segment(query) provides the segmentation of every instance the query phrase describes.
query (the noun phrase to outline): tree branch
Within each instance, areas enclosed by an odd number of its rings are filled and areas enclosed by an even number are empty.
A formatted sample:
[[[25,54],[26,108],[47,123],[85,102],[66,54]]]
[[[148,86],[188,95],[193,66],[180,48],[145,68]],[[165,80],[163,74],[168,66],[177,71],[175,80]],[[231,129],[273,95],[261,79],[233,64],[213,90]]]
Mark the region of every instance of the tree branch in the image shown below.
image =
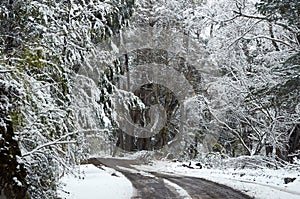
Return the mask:
[[[238,15],[238,17],[252,18],[253,19],[263,20],[267,21],[272,22],[277,25],[282,27],[292,32],[292,33],[299,34],[300,32],[299,30],[293,28],[286,24],[276,21],[272,19],[268,18],[268,16],[264,17],[266,16],[258,16],[245,14],[240,11],[241,10],[237,11],[234,10],[233,12]]]
[[[13,72],[11,70],[0,70],[0,73],[6,73]]]
[[[242,37],[247,40],[251,40],[261,38],[267,39],[272,41],[281,43],[290,47],[291,48],[293,48],[291,45],[282,40],[278,39],[263,35],[258,35],[250,38],[249,36],[249,38],[245,37]]]
[[[208,104],[208,101],[205,99],[204,98],[206,105],[207,103],[207,108],[208,106],[209,111],[212,115],[219,123],[223,125],[235,134],[238,138],[242,144],[243,146],[247,151],[251,156],[251,151],[249,147],[246,144],[241,136],[238,131],[232,128],[227,124],[219,119],[213,112]]]
[[[60,141],[70,136],[74,135],[78,133],[78,131],[74,131],[76,132],[69,133],[51,142],[46,143],[37,147],[31,151],[22,155],[22,157],[28,156],[36,152],[42,148],[44,148],[48,146],[59,144],[63,144],[76,143],[73,141]]]
[[[239,37],[232,42],[229,46],[228,48],[229,48],[237,42],[243,38],[244,38],[244,36],[254,28],[254,26],[260,22],[262,22],[260,21],[262,20],[258,21],[251,25],[252,26]]]
[[[28,156],[39,151],[41,149],[52,145],[63,144],[73,144],[77,142],[78,141],[73,140],[69,141],[61,141],[64,139],[70,136],[77,134],[81,132],[98,131],[105,131],[108,129],[88,129],[84,130],[80,130],[69,133],[55,140],[44,144],[37,147],[31,151],[26,153],[21,156],[23,157]]]

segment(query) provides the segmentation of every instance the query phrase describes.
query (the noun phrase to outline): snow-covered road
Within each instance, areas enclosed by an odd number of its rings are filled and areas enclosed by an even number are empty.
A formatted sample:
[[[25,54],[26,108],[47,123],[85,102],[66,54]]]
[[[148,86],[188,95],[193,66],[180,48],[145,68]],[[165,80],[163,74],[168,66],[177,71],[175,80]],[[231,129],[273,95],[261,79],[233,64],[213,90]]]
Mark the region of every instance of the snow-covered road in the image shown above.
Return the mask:
[[[137,165],[133,166],[138,170],[141,170],[149,172],[155,172],[188,176],[202,178],[228,186],[240,191],[248,195],[257,199],[300,199],[300,169],[287,169],[283,168],[275,170],[267,168],[245,169],[226,168],[222,169],[210,169],[206,168],[200,169],[196,166],[195,167],[195,162],[191,162],[191,164],[194,169],[187,168],[182,166],[183,163],[178,162],[162,161],[156,161],[149,165]],[[288,177],[295,180],[285,185],[284,178]]]
[[[225,192],[229,192],[228,198],[249,198],[241,193],[242,192],[252,197],[259,199],[300,199],[300,175],[298,171],[274,170],[264,168],[260,169],[228,169],[224,170],[218,169],[199,169],[192,161],[191,165],[194,169],[183,167],[181,162],[160,161],[156,161],[149,165],[142,165],[133,160],[115,159],[94,159],[93,163],[99,166],[98,168],[92,165],[81,165],[76,171],[79,177],[66,176],[61,180],[65,185],[60,192],[60,197],[68,199],[101,198],[106,199],[153,198],[193,198],[196,196],[203,198],[226,198]],[[293,182],[286,184],[284,182],[284,177],[296,178]],[[220,186],[212,182],[216,182],[227,186]],[[227,187],[228,186],[241,192],[237,192]],[[103,163],[113,168],[106,167],[100,163]],[[211,181],[203,180],[204,178]],[[121,173],[115,170],[121,171]]]
[[[113,168],[121,172],[130,180],[137,191],[134,197],[137,198],[148,198],[163,199],[167,198],[172,199],[179,198],[201,198],[205,199],[214,198],[218,198],[229,199],[233,198],[246,199],[250,199],[250,197],[238,191],[226,186],[222,185],[206,180],[189,176],[185,176],[178,174],[166,174],[155,172],[144,172],[139,169],[135,169],[134,167],[140,165],[138,161],[134,160],[117,159],[109,158],[94,158],[90,159],[90,163],[98,166],[105,165]]]

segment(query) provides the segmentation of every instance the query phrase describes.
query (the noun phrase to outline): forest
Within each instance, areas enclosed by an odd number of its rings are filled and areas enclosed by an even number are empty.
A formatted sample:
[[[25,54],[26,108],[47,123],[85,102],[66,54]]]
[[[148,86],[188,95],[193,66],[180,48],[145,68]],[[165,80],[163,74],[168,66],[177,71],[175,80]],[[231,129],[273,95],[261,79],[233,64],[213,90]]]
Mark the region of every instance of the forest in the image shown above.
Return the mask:
[[[151,155],[189,160],[215,156],[222,158],[246,156],[276,162],[276,166],[291,164],[300,157],[300,2],[295,0],[107,0],[0,0],[0,195],[9,198],[56,198],[59,179],[73,167],[93,155],[125,156],[139,151],[148,151]]]

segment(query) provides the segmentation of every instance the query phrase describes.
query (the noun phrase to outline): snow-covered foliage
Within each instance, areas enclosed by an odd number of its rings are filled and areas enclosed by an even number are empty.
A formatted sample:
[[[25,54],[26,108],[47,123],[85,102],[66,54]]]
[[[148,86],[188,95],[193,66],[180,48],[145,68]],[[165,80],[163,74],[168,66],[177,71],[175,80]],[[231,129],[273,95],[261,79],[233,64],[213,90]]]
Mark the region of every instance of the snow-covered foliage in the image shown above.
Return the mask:
[[[59,177],[73,165],[79,163],[80,159],[84,157],[84,133],[90,129],[102,130],[110,124],[109,120],[104,113],[104,106],[99,101],[100,97],[107,93],[101,93],[97,85],[99,80],[95,82],[91,76],[86,75],[81,71],[95,69],[99,75],[104,72],[99,70],[100,66],[91,66],[88,60],[89,57],[103,55],[96,46],[102,41],[118,31],[127,21],[131,14],[134,1],[113,1],[109,2],[95,1],[44,1],[27,0],[25,1],[4,1],[0,2],[1,31],[0,62],[1,90],[5,91],[1,97],[1,137],[5,134],[2,130],[6,126],[4,120],[12,121],[14,135],[9,135],[18,141],[21,152],[15,160],[25,165],[27,175],[25,184],[28,184],[28,195],[33,198],[53,198],[56,194],[56,188]],[[8,192],[5,187],[1,187],[1,191]],[[13,179],[5,179],[1,172],[1,177],[8,181]],[[13,92],[13,88],[21,92]],[[112,63],[103,59],[102,62]]]
[[[195,14],[187,16],[186,23],[193,34],[199,30],[198,39],[204,41],[210,54],[211,63],[217,64],[220,70],[220,77],[211,83],[207,84],[206,102],[214,120],[219,123],[220,127],[219,131],[221,144],[226,148],[228,153],[232,155],[245,154],[258,154],[263,152],[265,145],[271,143],[275,154],[281,158],[286,157],[289,143],[291,130],[299,124],[299,115],[296,110],[299,100],[298,66],[297,61],[299,49],[299,42],[297,36],[295,26],[291,26],[283,21],[270,21],[256,11],[255,1],[233,1],[210,1],[193,9]],[[239,140],[238,144],[242,148],[237,149],[235,139]],[[292,64],[288,61],[294,60]]]
[[[185,154],[192,157],[196,156],[200,152],[222,152],[232,156],[238,156],[244,154],[251,155],[267,153],[285,160],[291,160],[287,154],[296,149],[290,146],[293,141],[299,147],[299,140],[293,138],[292,134],[298,134],[299,116],[298,110],[299,104],[299,66],[297,62],[299,51],[299,32],[296,25],[281,18],[271,19],[258,9],[258,1],[162,1],[158,0],[154,1],[138,1],[139,6],[132,20],[132,30],[136,29],[142,26],[149,26],[161,33],[167,29],[179,33],[185,33],[183,51],[189,54],[198,70],[192,71],[193,77],[198,77],[196,83],[197,88],[192,84],[193,78],[188,78],[198,96],[193,99],[188,100],[186,105],[189,116],[184,122],[181,129],[173,129],[173,133],[181,131],[184,135],[177,141],[170,141],[168,146],[177,145],[173,150],[179,155]],[[148,51],[143,51],[149,62],[163,59],[162,53],[155,58],[147,55]],[[185,70],[182,65],[179,69],[172,65],[177,70],[184,74]],[[155,41],[162,47],[165,41]],[[178,111],[176,119],[176,123],[180,124]],[[202,54],[201,61],[195,54]],[[134,63],[129,64],[134,71]],[[167,147],[168,153],[173,147]],[[174,40],[170,42],[178,42]]]
[[[0,140],[12,139],[18,142],[16,151],[12,157],[27,169],[24,179],[8,179],[14,184],[29,184],[28,193],[33,198],[50,198],[55,196],[57,180],[72,165],[79,163],[81,159],[92,153],[118,154],[115,145],[128,151],[162,149],[162,153],[171,154],[186,159],[201,157],[205,153],[209,152],[216,161],[226,156],[254,155],[265,154],[274,158],[292,161],[294,157],[299,156],[300,116],[300,104],[299,47],[300,39],[298,14],[281,12],[287,2],[275,1],[273,5],[267,6],[266,1],[246,0],[192,0],[138,0],[89,1],[83,0],[56,1],[46,0],[0,1],[0,112]],[[121,132],[117,117],[133,118],[135,124],[142,127],[155,122],[150,119],[161,120],[159,109],[151,109],[152,104],[160,104],[166,112],[166,124],[159,134],[148,138],[141,138]],[[166,82],[174,84],[170,88],[153,84],[150,78],[149,84],[132,91],[129,84],[134,85],[142,75],[131,76],[140,71],[135,65],[154,63],[172,67],[177,73],[165,73],[169,70],[161,70],[156,76],[165,75]],[[137,39],[138,44],[152,43],[139,48],[134,47],[125,50],[121,48],[127,38],[123,37],[122,27],[129,24],[129,28],[125,30],[131,39]],[[184,96],[185,100],[178,99],[178,89],[189,90],[189,86],[193,89],[192,94]],[[289,4],[295,12],[299,5],[295,0]],[[174,74],[187,80],[174,83]],[[13,127],[13,133],[7,137],[7,126]],[[120,82],[127,86],[127,90],[119,86]],[[118,109],[118,104],[124,106],[123,110]],[[135,33],[139,33],[141,38],[137,38]],[[179,84],[186,81],[185,87]],[[147,37],[143,36],[146,29]]]

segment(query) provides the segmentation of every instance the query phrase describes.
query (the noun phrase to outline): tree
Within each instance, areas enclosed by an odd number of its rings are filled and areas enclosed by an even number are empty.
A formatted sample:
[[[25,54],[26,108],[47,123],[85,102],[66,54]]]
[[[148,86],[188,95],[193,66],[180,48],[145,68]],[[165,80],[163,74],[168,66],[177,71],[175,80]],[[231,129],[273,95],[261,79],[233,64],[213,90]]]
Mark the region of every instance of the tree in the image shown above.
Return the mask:
[[[286,0],[282,1],[276,0],[271,2],[264,0],[260,0],[256,5],[256,6],[258,10],[261,14],[265,15],[268,20],[283,23],[286,21],[287,23],[286,25],[282,25],[288,27],[289,25],[291,29],[295,29],[296,36],[299,43],[300,43],[300,37],[299,30],[297,33],[297,29],[299,29],[300,25],[300,5],[299,1],[293,0],[295,1],[288,1]]]
[[[0,48],[1,84],[5,92],[1,92],[1,100],[4,99],[7,104],[4,108],[5,113],[1,114],[1,121],[5,121],[5,125],[1,127],[1,136],[7,141],[12,141],[8,145],[10,153],[1,150],[1,156],[14,164],[8,165],[1,162],[1,168],[11,171],[3,174],[1,169],[1,195],[4,188],[4,195],[9,198],[14,198],[13,194],[17,188],[22,189],[20,196],[26,194],[33,198],[51,198],[55,197],[59,177],[72,165],[76,164],[84,157],[83,148],[84,133],[88,130],[79,122],[78,110],[83,111],[80,103],[82,98],[77,98],[78,93],[85,97],[84,102],[89,102],[100,114],[103,110],[101,104],[96,102],[101,96],[97,87],[93,87],[95,83],[80,92],[73,89],[76,84],[76,76],[83,79],[83,83],[94,82],[90,76],[84,77],[82,73],[76,74],[81,69],[90,67],[88,58],[93,54],[101,55],[102,52],[96,51],[98,44],[116,32],[126,23],[132,12],[134,1],[115,1],[107,3],[100,1],[87,2],[83,1],[15,1],[1,1],[1,44]],[[11,82],[16,82],[23,95],[18,95],[7,89]],[[103,115],[92,122],[105,123]],[[90,91],[95,92],[93,96],[85,95]],[[10,179],[17,172],[17,178]],[[14,105],[16,99],[18,107]],[[21,167],[14,167],[17,163]],[[5,107],[11,107],[7,111]],[[101,130],[102,126],[96,126]],[[7,145],[1,141],[1,144]]]
[[[118,80],[115,86],[123,83],[125,88],[120,88],[127,90],[131,87],[135,88],[142,78],[142,71],[140,75],[134,75],[142,70],[143,65],[158,64],[163,65],[161,68],[161,74],[166,74],[165,79],[169,80],[170,84],[174,83],[172,76],[165,73],[165,66],[169,67],[181,74],[193,88],[194,91],[201,92],[199,84],[201,80],[201,76],[196,66],[197,58],[203,56],[204,49],[188,47],[194,42],[188,40],[189,38],[183,23],[179,22],[183,19],[182,12],[191,7],[192,3],[185,6],[188,1],[158,1],[152,2],[146,1],[142,1],[131,21],[132,26],[123,32],[131,34],[129,38],[123,35],[122,36],[123,43],[129,42],[127,51],[119,57],[119,62],[121,74],[114,78]],[[163,106],[167,116],[167,123],[164,127],[157,135],[144,138],[140,138],[137,136],[126,135],[126,132],[118,132],[119,134],[117,143],[119,147],[128,150],[147,150],[160,149],[176,137],[175,134],[181,134],[179,117],[181,113],[179,106],[182,102],[179,103],[175,96],[178,94],[165,86],[153,83],[149,79],[149,84],[141,85],[141,87],[133,92],[137,95],[144,104],[143,108],[134,103],[128,105],[123,110],[135,108],[135,110],[131,110],[131,116],[126,115],[122,118],[132,118],[136,124],[144,127],[151,123],[156,118],[150,118],[151,112],[150,106],[157,104]],[[190,59],[189,54],[193,49],[193,53],[199,55],[192,58],[196,58],[195,66]],[[177,139],[181,142],[188,142],[188,139]],[[127,102],[123,97],[122,103]],[[172,42],[179,41],[177,45]],[[183,88],[179,84],[178,88]],[[145,71],[144,72],[148,69],[145,65]],[[120,44],[124,50],[123,44]],[[185,40],[180,43],[181,39]],[[125,82],[119,82],[124,80]]]
[[[25,198],[27,192],[28,186],[26,180],[27,172],[25,168],[23,163],[19,162],[19,160],[21,153],[17,140],[16,141],[17,136],[14,132],[11,117],[12,113],[20,104],[18,103],[19,99],[18,98],[22,97],[21,91],[18,89],[18,85],[14,82],[9,83],[2,80],[0,82],[0,100],[1,104],[0,109],[0,149],[1,151],[0,156],[1,160],[0,171],[0,186],[1,190],[0,195],[4,194],[9,198]]]
[[[204,30],[209,30],[209,34],[202,34],[202,38],[206,41],[210,54],[211,60],[216,63],[219,68],[222,75],[213,82],[209,84],[207,91],[206,102],[215,121],[220,124],[220,132],[223,140],[221,144],[226,146],[229,142],[232,146],[228,149],[238,146],[235,143],[242,146],[240,150],[240,154],[260,154],[266,143],[270,142],[275,144],[284,151],[287,143],[289,130],[297,121],[297,114],[294,112],[289,112],[287,108],[280,106],[279,108],[276,102],[268,100],[271,98],[276,99],[281,99],[278,94],[273,93],[266,96],[265,93],[259,96],[256,91],[265,89],[270,90],[281,87],[287,83],[296,82],[292,79],[296,76],[284,78],[284,74],[274,73],[279,68],[284,68],[281,62],[286,60],[298,50],[299,46],[295,32],[295,27],[281,21],[275,21],[265,16],[257,15],[257,11],[253,2],[247,1],[240,2],[234,1],[221,1],[217,2],[212,2],[196,8],[199,11],[196,16],[202,23],[196,24]],[[295,105],[299,104],[294,97],[291,104]],[[231,135],[225,136],[222,135],[229,130]],[[194,24],[193,20],[189,20],[190,24]],[[295,67],[294,67],[292,74],[295,74]],[[285,92],[292,94],[287,89]]]

